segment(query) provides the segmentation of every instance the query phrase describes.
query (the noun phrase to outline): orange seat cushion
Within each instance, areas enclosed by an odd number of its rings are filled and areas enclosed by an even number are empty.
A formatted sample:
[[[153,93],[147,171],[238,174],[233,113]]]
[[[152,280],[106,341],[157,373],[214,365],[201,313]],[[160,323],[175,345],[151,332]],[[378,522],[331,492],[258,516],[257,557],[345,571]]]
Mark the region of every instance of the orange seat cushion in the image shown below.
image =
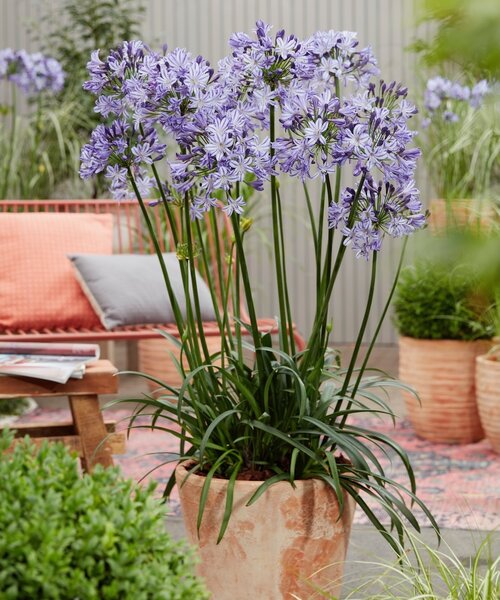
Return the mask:
[[[78,252],[102,254],[111,254],[113,239],[113,216],[108,214],[28,213],[0,213],[0,329],[20,329],[89,328],[101,325],[99,319],[83,292],[74,275],[72,267],[66,255]]]

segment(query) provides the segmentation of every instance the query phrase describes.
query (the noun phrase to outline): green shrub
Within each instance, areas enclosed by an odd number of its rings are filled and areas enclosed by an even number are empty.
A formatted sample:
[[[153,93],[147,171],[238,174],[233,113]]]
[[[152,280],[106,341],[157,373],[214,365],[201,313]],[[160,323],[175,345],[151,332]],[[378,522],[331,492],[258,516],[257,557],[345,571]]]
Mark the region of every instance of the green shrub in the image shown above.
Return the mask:
[[[152,487],[140,489],[130,480],[123,479],[117,469],[105,469],[98,466],[91,475],[79,476],[76,460],[62,444],[46,444],[38,451],[28,438],[5,454],[12,442],[12,434],[6,430],[0,436],[0,598],[5,599],[76,599],[80,600],[131,599],[197,600],[209,597],[193,574],[193,560],[191,554],[181,542],[173,541],[165,530],[164,511],[160,502],[152,496]]]
[[[482,284],[471,267],[451,265],[445,261],[439,263],[421,260],[403,270],[396,291],[394,302],[394,323],[401,335],[421,339],[443,339],[472,340],[492,337],[492,325],[490,315],[491,300],[482,290]]]

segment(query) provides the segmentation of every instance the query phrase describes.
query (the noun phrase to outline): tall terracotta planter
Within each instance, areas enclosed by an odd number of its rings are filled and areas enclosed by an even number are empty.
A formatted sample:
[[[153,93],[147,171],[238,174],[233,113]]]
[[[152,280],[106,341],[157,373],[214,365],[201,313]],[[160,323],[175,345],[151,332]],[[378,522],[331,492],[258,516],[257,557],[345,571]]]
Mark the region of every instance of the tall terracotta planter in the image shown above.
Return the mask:
[[[420,402],[411,394],[403,391],[403,395],[409,416],[417,435],[434,442],[465,444],[481,440],[484,436],[476,404],[475,389],[475,360],[477,356],[486,352],[490,346],[490,341],[424,340],[402,337],[399,344],[399,377],[401,381],[413,387],[418,393]]]
[[[429,204],[430,215],[428,221],[431,230],[435,233],[441,233],[451,227],[457,227],[461,228],[466,226],[473,228],[477,227],[481,230],[487,230],[491,228],[494,220],[494,212],[490,204],[485,201],[481,201],[473,199],[453,199],[449,200],[439,199],[432,199]]]
[[[486,436],[492,447],[496,452],[500,453],[500,363],[498,355],[481,355],[476,358],[476,395],[480,419]]]
[[[335,494],[327,484],[315,479],[296,481],[296,489],[284,481],[271,486],[251,507],[245,505],[261,482],[249,481],[237,481],[234,496],[233,512],[225,535],[220,543],[216,543],[225,506],[226,480],[214,479],[211,485],[199,538],[196,529],[199,501],[204,478],[194,473],[182,485],[187,473],[184,465],[178,465],[176,475],[184,521],[189,541],[198,546],[200,559],[198,574],[205,580],[214,600],[279,600],[293,597],[306,598],[312,596],[316,586],[325,587],[334,598],[339,594],[342,575],[355,506],[351,497],[346,497],[344,510],[340,520],[338,503]]]

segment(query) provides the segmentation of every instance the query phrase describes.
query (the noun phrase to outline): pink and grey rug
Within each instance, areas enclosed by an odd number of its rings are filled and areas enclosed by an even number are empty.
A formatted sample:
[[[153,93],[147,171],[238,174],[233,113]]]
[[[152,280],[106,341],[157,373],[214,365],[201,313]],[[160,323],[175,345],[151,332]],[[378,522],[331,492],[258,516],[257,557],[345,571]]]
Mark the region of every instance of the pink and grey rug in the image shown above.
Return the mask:
[[[493,452],[486,440],[475,444],[455,446],[431,443],[416,437],[408,421],[400,421],[394,429],[391,424],[375,420],[361,423],[389,435],[407,451],[414,469],[417,483],[417,496],[427,504],[441,528],[492,530],[500,527],[500,455]],[[161,491],[174,467],[176,462],[163,463],[170,459],[177,448],[177,438],[167,433],[145,429],[132,430],[125,455],[114,457],[126,476],[136,479],[157,480]],[[27,422],[68,420],[69,414],[67,410],[40,409],[23,419]],[[398,461],[390,462],[384,458],[388,476],[406,485],[403,469]],[[106,417],[121,421],[117,429],[126,429],[126,422],[122,420],[129,414],[125,408],[106,412]],[[171,512],[180,513],[175,489],[170,506]],[[355,519],[356,523],[367,523],[367,518],[358,509]],[[425,524],[420,511],[415,509],[416,516]],[[380,517],[384,514],[377,510]]]

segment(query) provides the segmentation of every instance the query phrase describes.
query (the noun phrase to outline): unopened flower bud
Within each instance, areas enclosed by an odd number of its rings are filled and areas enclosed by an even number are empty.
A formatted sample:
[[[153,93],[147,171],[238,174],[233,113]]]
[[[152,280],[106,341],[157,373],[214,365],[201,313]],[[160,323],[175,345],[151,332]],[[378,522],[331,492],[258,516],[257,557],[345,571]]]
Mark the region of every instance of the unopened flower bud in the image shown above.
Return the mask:
[[[243,217],[242,217],[240,221],[240,226],[241,230],[243,233],[249,230],[251,227],[253,223],[253,218]]]
[[[176,256],[178,260],[189,260],[190,256],[189,255],[189,248],[187,243],[178,243],[176,250]]]

